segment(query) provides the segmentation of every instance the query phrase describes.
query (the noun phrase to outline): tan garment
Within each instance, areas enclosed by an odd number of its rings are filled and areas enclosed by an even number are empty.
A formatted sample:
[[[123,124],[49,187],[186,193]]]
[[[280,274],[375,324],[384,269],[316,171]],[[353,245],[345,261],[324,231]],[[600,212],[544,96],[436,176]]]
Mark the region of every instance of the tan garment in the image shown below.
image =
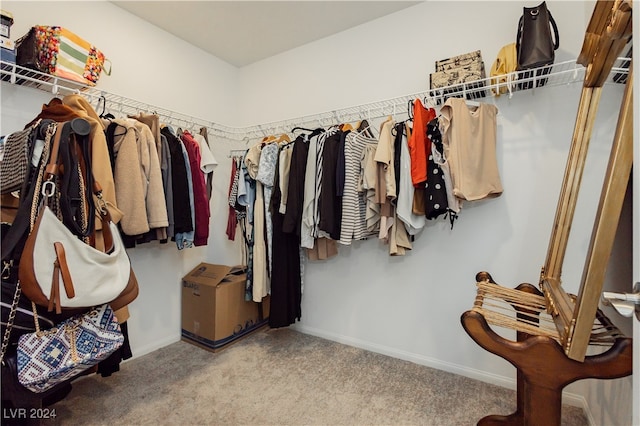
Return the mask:
[[[114,134],[114,151],[117,155],[114,167],[114,180],[118,205],[123,214],[123,218],[120,222],[123,232],[128,235],[136,235],[148,232],[150,228],[147,218],[147,211],[145,203],[145,191],[143,182],[137,144],[138,132],[131,120],[123,119],[117,119],[112,121],[118,125]]]
[[[395,176],[394,153],[394,138],[391,132],[395,124],[395,120],[388,120],[382,124],[381,128],[379,141],[376,150],[374,159],[379,164],[378,173],[384,174],[384,179],[379,178],[379,182],[385,181],[385,187],[378,189],[384,194],[383,196],[391,199],[395,199],[397,195]]]
[[[290,171],[291,161],[293,150],[292,146],[282,149],[279,155],[279,183],[281,194],[281,199],[279,207],[279,213],[284,214],[286,213],[286,206],[288,199],[288,187]]]
[[[378,175],[377,170],[377,164],[374,159],[375,157],[376,145],[366,145],[363,151],[363,156],[361,160],[361,172],[359,192],[364,192],[365,198],[366,212],[365,214],[367,231],[372,233],[379,232],[380,222],[380,206],[376,199],[376,183]]]
[[[394,216],[393,221],[393,225],[389,233],[389,254],[393,256],[402,256],[406,254],[406,251],[412,249],[412,243],[404,223],[401,220]]]
[[[141,112],[138,115],[129,117],[139,121],[147,125],[151,131],[155,144],[157,153],[159,158],[161,157],[162,147],[159,116],[155,114],[148,114]]]
[[[388,119],[381,125],[380,132],[380,137],[375,152],[374,159],[376,166],[375,195],[375,201],[378,205],[379,209],[380,222],[378,238],[387,242],[389,237],[388,234],[393,225],[394,220],[393,216],[395,210],[391,204],[391,200],[396,198],[395,171],[393,162],[394,156],[393,138],[391,134],[395,121]]]
[[[140,163],[140,169],[143,174],[143,188],[145,192],[145,199],[147,210],[147,218],[150,229],[168,227],[168,218],[159,159],[156,148],[154,137],[149,127],[141,122],[130,119],[138,132],[138,151]]]
[[[413,195],[412,212],[413,214],[421,216],[426,216],[426,211],[425,207],[426,205],[426,192],[424,188],[416,188]]]
[[[260,159],[261,151],[261,147],[260,142],[250,148],[245,156],[244,161],[249,175],[252,179],[256,179],[258,172],[258,168]]]
[[[477,107],[468,107],[464,99],[456,98],[448,98],[441,110],[443,134],[444,155],[449,164],[454,195],[459,198],[470,201],[499,196],[503,192],[498,169],[496,155],[496,126],[497,106],[481,102]]]
[[[307,255],[310,260],[325,260],[330,258],[338,254],[337,242],[329,238],[316,238],[313,249],[306,249]]]
[[[265,225],[264,194],[264,188],[262,182],[256,180],[256,197],[254,205],[254,237],[253,260],[253,302],[260,302],[270,291],[270,284],[267,269],[267,251],[265,237],[266,230]]]

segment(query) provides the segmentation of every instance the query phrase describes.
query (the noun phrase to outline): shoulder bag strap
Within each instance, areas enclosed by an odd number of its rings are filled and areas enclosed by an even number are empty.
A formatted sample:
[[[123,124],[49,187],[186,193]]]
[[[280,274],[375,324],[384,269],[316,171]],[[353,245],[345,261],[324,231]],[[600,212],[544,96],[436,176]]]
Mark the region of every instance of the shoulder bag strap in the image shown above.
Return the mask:
[[[4,357],[6,353],[8,346],[13,325],[15,318],[16,313],[21,294],[21,289],[19,281],[16,283],[16,287],[7,323],[4,335],[3,336],[2,344],[0,354],[0,361],[4,366]]]
[[[519,55],[521,42],[524,20],[524,15],[520,17],[518,27],[516,41],[516,54]]]
[[[557,26],[555,21],[550,11],[548,11],[549,20],[552,28],[553,29],[554,41],[554,50],[557,50],[559,47],[559,34]]]
[[[58,157],[59,152],[60,148],[60,143],[62,132],[64,128],[66,123],[59,123],[55,132],[53,143],[49,152],[49,160],[47,165],[45,169],[45,173],[43,177],[43,181],[52,181],[53,178],[59,174]]]
[[[93,200],[90,193],[92,187],[93,177],[91,170],[91,161],[89,137],[90,125],[83,119],[77,118],[64,124],[62,130],[58,152],[60,158],[59,162],[62,167],[60,177],[60,212],[62,216],[62,222],[76,235],[81,238],[87,238],[93,231],[95,221],[94,214],[95,210]]]

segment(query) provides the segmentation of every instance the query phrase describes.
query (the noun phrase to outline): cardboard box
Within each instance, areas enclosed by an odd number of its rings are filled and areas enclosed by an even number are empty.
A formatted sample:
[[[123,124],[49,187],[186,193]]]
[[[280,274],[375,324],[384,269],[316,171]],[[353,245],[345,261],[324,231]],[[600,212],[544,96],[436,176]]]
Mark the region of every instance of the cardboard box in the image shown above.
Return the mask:
[[[0,37],[0,47],[13,51],[15,51],[15,43],[11,39],[1,36]]]
[[[201,263],[184,277],[182,281],[182,339],[186,341],[211,351],[215,352],[259,329],[268,324],[269,304],[268,296],[262,303],[249,302],[245,301],[246,268],[242,266],[233,267],[229,266]]]

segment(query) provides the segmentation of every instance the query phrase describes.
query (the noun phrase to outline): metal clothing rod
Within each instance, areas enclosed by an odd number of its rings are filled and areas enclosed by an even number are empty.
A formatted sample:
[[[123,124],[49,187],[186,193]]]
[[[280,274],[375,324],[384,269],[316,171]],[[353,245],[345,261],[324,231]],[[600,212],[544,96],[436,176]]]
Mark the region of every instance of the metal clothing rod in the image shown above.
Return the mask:
[[[246,153],[247,149],[234,149],[229,151],[228,157],[231,158],[237,156],[242,156]]]
[[[468,99],[480,100],[485,97],[490,98],[502,88],[507,88],[508,94],[502,95],[511,97],[514,92],[532,89],[542,86],[548,87],[583,82],[586,69],[572,60],[528,71],[529,78],[523,78],[514,73],[504,76],[505,82],[499,83],[501,75],[480,80],[373,102],[279,121],[274,121],[246,127],[232,127],[147,104],[122,96],[15,65],[0,60],[0,75],[2,81],[48,91],[56,95],[79,94],[86,96],[92,105],[98,105],[102,98],[109,110],[131,115],[141,112],[157,114],[162,122],[173,127],[192,129],[196,127],[206,127],[212,136],[230,140],[243,141],[264,137],[273,134],[288,133],[293,126],[314,127],[326,127],[331,125],[406,113],[408,102],[417,99],[423,100],[426,105],[441,105],[446,98],[453,96],[464,96]],[[629,58],[618,58],[610,75],[628,73]]]

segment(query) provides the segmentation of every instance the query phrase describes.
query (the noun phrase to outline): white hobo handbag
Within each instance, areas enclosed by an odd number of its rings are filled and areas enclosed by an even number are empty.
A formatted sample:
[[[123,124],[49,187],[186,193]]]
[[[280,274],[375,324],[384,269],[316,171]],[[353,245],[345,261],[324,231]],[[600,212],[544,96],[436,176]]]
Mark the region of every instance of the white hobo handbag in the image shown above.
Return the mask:
[[[109,220],[107,225],[113,241],[111,251],[105,252],[97,249],[77,238],[55,215],[48,206],[43,206],[32,232],[27,241],[20,264],[20,279],[23,291],[28,298],[39,304],[52,307],[52,303],[61,308],[76,308],[89,307],[110,302],[118,297],[128,284],[131,271],[130,262],[116,225]],[[64,292],[59,287],[61,279],[64,284]],[[34,296],[32,290],[39,290],[39,295]],[[38,288],[33,288],[33,280]]]
[[[137,294],[137,282],[131,268],[130,262],[118,230],[113,222],[102,198],[99,184],[95,182],[92,189],[102,205],[96,209],[101,218],[105,250],[101,251],[77,237],[54,213],[48,206],[48,200],[52,198],[56,188],[54,178],[59,171],[57,159],[64,124],[57,128],[46,167],[43,160],[41,164],[41,173],[45,173],[42,186],[43,203],[37,208],[32,208],[31,218],[33,226],[24,246],[19,267],[19,277],[23,293],[33,302],[60,313],[62,308],[85,308],[112,302],[121,295],[130,282],[135,285],[134,299]],[[51,141],[51,135],[48,131],[46,144]],[[89,215],[94,215],[93,210],[87,210]],[[34,195],[34,207],[38,200]],[[64,292],[59,288],[62,283],[64,287]]]

